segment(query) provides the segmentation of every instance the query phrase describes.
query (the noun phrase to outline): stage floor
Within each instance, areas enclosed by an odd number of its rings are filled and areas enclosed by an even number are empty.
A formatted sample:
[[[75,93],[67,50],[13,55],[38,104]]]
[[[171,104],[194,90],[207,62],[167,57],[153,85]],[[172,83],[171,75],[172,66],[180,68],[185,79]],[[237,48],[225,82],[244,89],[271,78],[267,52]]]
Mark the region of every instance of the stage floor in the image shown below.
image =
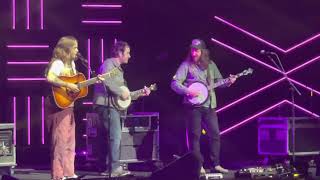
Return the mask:
[[[118,178],[108,178],[104,176],[101,176],[99,172],[85,171],[76,171],[76,174],[80,176],[82,180],[95,180],[114,179],[143,180],[150,179],[152,172],[150,172],[132,171],[132,175],[130,176]],[[42,170],[30,169],[24,168],[26,169],[20,168],[15,168],[12,177],[16,178],[20,180],[50,180],[51,176],[50,175],[50,170]],[[223,179],[234,179],[234,171],[232,171],[228,174],[223,175]]]

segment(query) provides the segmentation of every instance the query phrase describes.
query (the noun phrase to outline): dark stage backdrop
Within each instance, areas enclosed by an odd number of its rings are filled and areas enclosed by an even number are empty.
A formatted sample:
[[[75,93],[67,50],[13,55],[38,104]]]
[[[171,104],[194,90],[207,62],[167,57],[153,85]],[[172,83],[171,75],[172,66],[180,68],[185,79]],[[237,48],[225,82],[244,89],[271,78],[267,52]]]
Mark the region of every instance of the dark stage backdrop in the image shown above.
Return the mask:
[[[319,116],[319,103],[320,85],[317,71],[320,66],[319,61],[320,29],[319,14],[320,2],[316,0],[300,1],[241,0],[237,1],[197,0],[140,0],[128,1],[114,0],[110,1],[46,0],[2,0],[0,8],[0,35],[1,95],[0,122],[16,122],[16,138],[18,162],[22,164],[36,161],[35,157],[41,156],[48,157],[48,137],[46,133],[42,109],[43,96],[51,92],[43,78],[45,67],[50,58],[54,45],[61,36],[72,35],[79,39],[79,50],[90,62],[91,69],[96,70],[104,59],[110,55],[109,50],[115,39],[128,41],[131,46],[132,54],[129,64],[124,66],[126,78],[130,89],[134,90],[155,82],[159,86],[158,91],[132,105],[132,111],[153,111],[160,112],[160,149],[162,159],[167,160],[174,154],[182,154],[186,152],[185,139],[185,118],[182,113],[181,98],[170,89],[170,81],[178,66],[186,56],[190,41],[194,38],[201,38],[206,42],[211,52],[211,56],[225,77],[249,67],[254,69],[253,75],[239,79],[233,86],[217,90],[218,104],[217,108],[222,136],[222,161],[231,163],[235,161],[253,159],[257,158],[257,118],[263,116],[290,116],[291,100],[289,86],[282,73],[266,56],[259,53],[262,49],[275,52],[279,55],[287,75],[301,92],[301,96],[295,95],[297,116]],[[85,141],[82,137],[86,126],[83,120],[86,112],[91,112],[92,88],[91,95],[77,102],[77,151],[81,152],[85,146]],[[78,62],[77,67],[88,76],[88,71]],[[91,4],[114,5],[110,7],[92,7]],[[229,127],[237,127],[231,131]],[[241,126],[234,126],[242,122]],[[24,45],[35,45],[30,47]]]

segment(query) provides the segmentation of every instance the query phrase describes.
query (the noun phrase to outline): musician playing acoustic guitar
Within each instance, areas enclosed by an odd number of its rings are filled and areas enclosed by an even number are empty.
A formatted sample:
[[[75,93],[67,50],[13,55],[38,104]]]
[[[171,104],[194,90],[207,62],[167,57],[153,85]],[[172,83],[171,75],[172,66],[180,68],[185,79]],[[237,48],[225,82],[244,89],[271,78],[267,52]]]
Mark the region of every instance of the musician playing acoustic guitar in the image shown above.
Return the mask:
[[[112,48],[112,58],[106,59],[100,67],[100,74],[106,73],[112,70],[118,71],[116,76],[108,80],[104,80],[103,78],[99,78],[104,82],[99,84],[95,84],[94,95],[93,104],[94,102],[94,110],[99,114],[99,119],[103,121],[103,124],[106,130],[110,135],[110,142],[108,142],[110,147],[110,155],[107,155],[106,162],[107,168],[110,164],[108,163],[111,162],[111,176],[114,177],[124,176],[129,174],[129,172],[123,169],[120,165],[120,150],[121,130],[120,111],[115,105],[109,97],[115,98],[119,97],[120,99],[125,100],[130,98],[134,100],[142,96],[148,96],[150,93],[150,89],[146,87],[139,93],[134,93],[123,89],[122,87],[126,86],[126,82],[123,75],[123,71],[121,67],[122,64],[127,64],[129,60],[130,56],[130,47],[128,43],[121,41],[117,41]],[[100,175],[107,176],[109,173],[108,168]],[[109,161],[108,157],[112,158]],[[109,117],[109,112],[110,114],[110,120]],[[107,126],[110,124],[110,127]]]
[[[73,107],[73,103],[69,106],[63,109],[58,108],[49,95],[46,99],[46,112],[47,118],[46,122],[49,124],[51,132],[51,175],[53,180],[58,180],[75,178],[79,177],[75,173],[74,167],[75,153],[75,121]],[[59,76],[73,76],[77,74],[74,61],[77,59],[78,47],[78,42],[74,37],[70,36],[61,37],[54,49],[51,60],[47,67],[45,76],[46,76],[48,82],[54,86],[68,89],[69,91],[77,93],[79,90],[78,86],[72,83],[69,83],[59,79]]]
[[[212,170],[223,173],[228,173],[228,170],[220,166],[220,138],[218,122],[218,118],[215,110],[216,106],[216,97],[214,89],[209,90],[208,97],[202,104],[192,104],[188,99],[200,96],[202,92],[192,89],[187,89],[191,84],[196,82],[200,82],[208,86],[222,79],[222,76],[218,68],[214,62],[210,60],[209,53],[203,40],[198,39],[194,39],[191,44],[189,53],[186,59],[179,67],[171,83],[171,88],[178,94],[184,95],[185,97],[184,101],[186,105],[186,117],[188,117],[187,122],[189,151],[195,153],[198,158],[201,165],[199,168],[199,173],[201,168],[201,173],[205,173],[202,166],[203,160],[200,150],[200,144],[201,126],[202,122],[205,124],[206,130],[209,137],[209,147],[210,159],[212,166]],[[230,74],[229,81],[225,86],[228,86],[235,82],[236,78]]]

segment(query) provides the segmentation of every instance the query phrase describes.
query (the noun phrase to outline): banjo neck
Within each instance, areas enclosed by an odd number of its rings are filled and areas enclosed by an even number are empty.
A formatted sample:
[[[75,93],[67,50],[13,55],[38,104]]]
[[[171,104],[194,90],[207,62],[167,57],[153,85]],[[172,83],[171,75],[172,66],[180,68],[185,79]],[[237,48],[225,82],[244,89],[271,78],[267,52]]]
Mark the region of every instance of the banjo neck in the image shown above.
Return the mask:
[[[214,83],[208,87],[208,90],[213,90],[213,89],[226,84],[230,83],[230,77],[224,79],[217,81],[219,82]],[[244,75],[246,75],[246,74],[242,72],[240,73],[239,73],[234,76],[236,79]]]

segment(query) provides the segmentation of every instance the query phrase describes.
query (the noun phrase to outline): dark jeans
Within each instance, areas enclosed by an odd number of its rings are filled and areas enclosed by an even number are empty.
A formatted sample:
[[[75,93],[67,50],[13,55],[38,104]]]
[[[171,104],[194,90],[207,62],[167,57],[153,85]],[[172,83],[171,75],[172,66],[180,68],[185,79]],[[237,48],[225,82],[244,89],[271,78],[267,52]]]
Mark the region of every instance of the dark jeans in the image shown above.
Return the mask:
[[[196,153],[198,157],[202,157],[200,149],[200,141],[201,131],[202,129],[201,124],[205,124],[205,129],[209,138],[209,156],[210,160],[214,167],[215,166],[220,165],[220,134],[218,122],[218,118],[215,109],[213,109],[202,107],[186,107],[187,111],[187,125],[189,149],[190,151],[194,151],[194,153]],[[202,163],[203,162],[203,158],[201,158]]]
[[[98,105],[94,107],[94,108],[96,112],[99,116],[99,119],[103,121],[103,124],[106,130],[106,135],[108,136],[110,130],[110,141],[108,144],[110,145],[110,149],[111,153],[110,152],[111,163],[111,167],[112,171],[113,171],[120,166],[120,151],[121,131],[121,125],[120,114],[117,110],[113,108],[109,108],[109,111],[107,107]],[[106,162],[108,168],[109,160],[109,155],[107,155]],[[110,111],[110,120],[108,124],[109,114],[109,113]],[[109,150],[107,146],[107,151],[109,154]],[[110,122],[110,128],[108,126]],[[108,139],[108,137],[105,138]]]

